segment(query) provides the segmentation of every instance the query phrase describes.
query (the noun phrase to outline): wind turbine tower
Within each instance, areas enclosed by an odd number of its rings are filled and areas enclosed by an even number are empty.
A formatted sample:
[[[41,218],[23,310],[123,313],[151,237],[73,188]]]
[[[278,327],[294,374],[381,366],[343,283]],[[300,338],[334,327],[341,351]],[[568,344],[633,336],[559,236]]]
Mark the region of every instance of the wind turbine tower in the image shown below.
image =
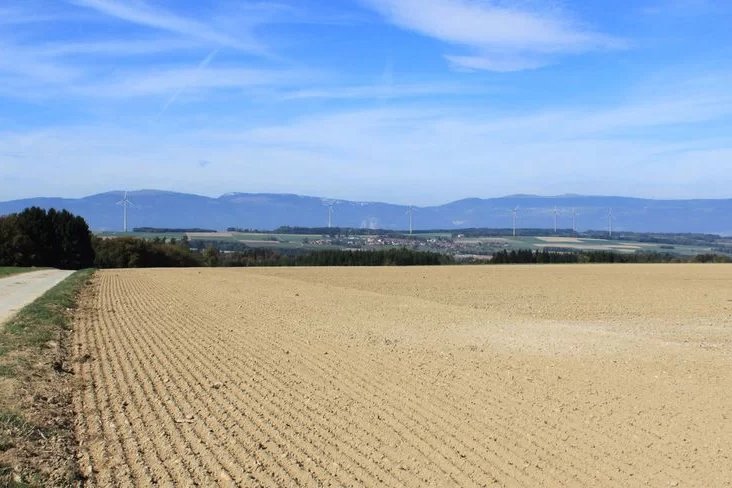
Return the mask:
[[[328,210],[328,228],[332,228],[332,220],[334,207],[334,203],[332,202],[327,204]]]
[[[573,233],[576,233],[577,232],[576,223],[576,214],[577,216],[576,210],[574,207],[572,210],[572,229]]]
[[[613,226],[613,212],[611,207],[608,212],[608,232],[609,238],[612,238]]]
[[[412,224],[414,217],[414,207],[410,205],[407,209],[407,215],[409,215],[409,234],[411,237],[413,228]]]
[[[128,199],[128,192],[125,190],[124,195],[122,200],[115,204],[123,206],[123,230],[125,233],[128,232],[128,208],[135,205]]]
[[[513,225],[513,235],[515,238],[516,234],[516,225],[518,209],[520,207],[516,206],[512,211]]]
[[[553,211],[554,217],[554,231],[555,235],[557,233],[558,217],[558,210],[556,206],[555,206]]]

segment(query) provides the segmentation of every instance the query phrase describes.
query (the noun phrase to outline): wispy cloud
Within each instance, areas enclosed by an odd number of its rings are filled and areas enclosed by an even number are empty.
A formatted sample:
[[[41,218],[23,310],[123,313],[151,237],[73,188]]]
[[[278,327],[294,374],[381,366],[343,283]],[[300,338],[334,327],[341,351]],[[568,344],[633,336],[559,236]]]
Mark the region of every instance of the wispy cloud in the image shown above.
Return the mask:
[[[125,57],[174,52],[186,50],[193,50],[200,46],[199,42],[180,39],[150,38],[141,38],[139,39],[113,40],[99,40],[95,42],[58,42],[36,45],[33,50],[36,55],[50,58],[54,57],[95,56]]]
[[[16,82],[29,88],[44,85],[48,87],[81,82],[88,77],[107,61],[111,61],[116,67],[119,58],[129,58],[177,51],[196,52],[200,45],[194,42],[177,39],[162,39],[158,38],[87,42],[76,42],[62,41],[32,45],[21,44],[0,38],[0,76],[5,75],[4,86],[0,90],[5,92]]]
[[[358,100],[403,99],[425,97],[438,95],[443,96],[462,96],[472,94],[485,93],[489,90],[485,87],[475,87],[454,83],[434,83],[412,84],[385,83],[370,85],[344,85],[325,87],[306,88],[285,92],[281,97],[286,100],[307,99],[353,99]]]
[[[26,47],[0,42],[0,49],[4,53],[0,58],[0,95],[22,100],[46,100],[61,97],[86,98],[129,99],[145,97],[164,97],[164,111],[185,92],[195,94],[207,91],[227,90],[260,87],[274,93],[279,90],[288,90],[295,86],[322,81],[322,74],[314,71],[279,68],[248,68],[234,62],[223,62],[213,68],[210,64],[219,51],[219,47],[209,51],[197,64],[180,61],[152,67],[149,63],[138,64],[136,54],[133,60],[115,64],[114,56],[130,56],[127,43],[105,45],[101,47],[112,59],[96,59],[96,63],[89,63],[83,53],[95,48],[91,45],[58,46],[49,54],[46,47]],[[167,49],[174,46],[166,45],[157,47],[153,44],[147,47],[139,44],[140,50],[152,55],[156,49]],[[196,48],[185,51],[187,59],[193,53],[199,53],[200,49]]]
[[[722,37],[727,16],[717,20],[708,38],[695,45],[691,30],[674,38],[680,53],[661,50],[662,38],[649,49],[643,28],[657,20],[641,14],[639,5],[618,7],[619,14],[608,19],[594,1],[582,9],[603,21],[596,29],[557,5],[577,4],[558,0],[357,0],[370,8],[353,9],[351,2],[261,0],[216,3],[143,0],[26,0],[0,7],[0,102],[6,110],[0,110],[0,180],[15,182],[2,191],[20,194],[91,193],[110,186],[153,187],[220,193],[233,190],[286,191],[332,195],[339,198],[388,199],[427,203],[468,196],[523,192],[549,193],[582,192],[669,196],[728,196],[732,175],[722,171],[732,152],[730,137],[732,118],[731,72]],[[536,68],[575,55],[624,48],[624,41],[604,33],[614,31],[639,41],[626,56],[607,56],[607,64],[576,62],[547,72],[515,76],[465,75],[444,69],[443,59],[432,60],[435,44],[455,70],[512,71]],[[707,33],[711,15],[692,30]],[[373,24],[375,12],[388,21]]]
[[[219,131],[220,137],[236,139],[244,136],[246,141],[265,145],[278,143],[299,146],[337,147],[345,152],[352,143],[355,148],[361,146],[360,140],[368,140],[370,155],[379,152],[381,144],[371,144],[375,140],[405,141],[400,146],[444,147],[445,151],[455,151],[462,146],[460,140],[486,141],[491,145],[504,145],[508,148],[531,144],[526,142],[528,133],[531,140],[560,147],[570,141],[634,140],[636,133],[645,134],[646,130],[672,126],[687,127],[732,117],[732,96],[722,93],[698,95],[680,99],[665,95],[651,99],[594,109],[573,108],[535,111],[522,115],[503,114],[486,110],[464,110],[446,107],[402,108],[373,109],[342,112],[305,118],[287,125],[262,127],[241,133],[228,134]],[[389,161],[388,153],[393,149],[394,144],[384,144],[384,160]],[[685,140],[698,140],[698,136],[687,139],[674,139],[674,144],[683,144]],[[666,139],[661,136],[653,142]],[[654,137],[645,137],[647,142]],[[405,132],[411,136],[405,139]]]
[[[37,21],[41,18],[24,5],[11,8],[0,7],[0,12],[9,15],[5,20],[14,24],[0,34],[0,95],[25,100],[58,99],[62,97],[101,97],[116,99],[164,96],[162,114],[183,94],[251,87],[266,87],[272,91],[289,88],[299,83],[307,84],[314,79],[313,73],[288,68],[292,64],[280,59],[254,35],[255,27],[288,20],[302,22],[300,11],[275,2],[235,4],[197,11],[195,17],[184,9],[167,10],[142,0],[68,0],[60,13],[51,5],[42,18],[56,19],[61,25],[29,27],[23,32],[15,24]],[[128,24],[120,27],[133,35],[106,37],[109,22]],[[214,69],[209,68],[210,61],[222,51],[223,61]],[[44,42],[31,41],[39,34],[44,34]],[[67,26],[73,26],[73,35],[68,35]],[[84,31],[83,35],[76,35],[78,29]],[[72,25],[65,21],[74,18]]]
[[[691,16],[708,14],[725,7],[723,7],[723,2],[716,2],[709,0],[658,0],[648,5],[639,5],[640,12],[649,15],[676,16]]]
[[[225,117],[176,133],[175,137],[162,137],[157,126],[139,130],[110,127],[70,126],[29,131],[0,132],[0,151],[23,155],[24,160],[5,159],[0,168],[8,178],[34,178],[33,193],[57,193],[60,186],[77,195],[124,183],[132,187],[158,187],[189,191],[219,193],[227,191],[281,191],[331,195],[337,198],[383,199],[426,204],[469,196],[489,196],[521,192],[543,193],[586,192],[661,197],[728,197],[732,176],[723,163],[732,157],[732,145],[724,133],[711,134],[694,129],[732,118],[732,98],[721,84],[700,94],[677,84],[652,97],[644,95],[624,103],[593,108],[580,107],[530,111],[524,114],[504,113],[485,107],[407,104],[377,109],[343,109],[329,113],[309,114],[275,124],[252,123],[245,129],[239,120]],[[39,173],[64,165],[69,181],[41,180],[28,173],[26,161],[33,161]],[[679,137],[666,137],[660,128],[676,127]],[[216,171],[202,171],[208,161],[214,161]],[[81,183],[75,175],[82,173],[91,175]],[[314,173],[328,178],[311,178]]]
[[[283,124],[258,127],[243,131],[211,130],[194,136],[223,151],[215,156],[218,161],[232,161],[226,153],[244,149],[253,162],[269,167],[285,166],[287,161],[296,161],[297,171],[324,173],[341,179],[346,186],[381,194],[393,191],[395,198],[409,198],[427,203],[423,188],[431,188],[430,197],[442,199],[521,192],[549,193],[576,192],[620,193],[641,196],[673,197],[726,196],[732,176],[719,170],[720,164],[732,151],[729,140],[697,130],[705,124],[723,121],[732,116],[732,98],[720,89],[716,94],[690,95],[679,99],[670,95],[679,87],[673,87],[658,96],[595,109],[577,107],[534,111],[520,115],[481,109],[466,110],[443,105],[423,108],[399,106],[381,109],[355,110],[309,116]],[[703,172],[695,171],[695,157],[703,164]],[[664,136],[665,130],[673,127],[677,137]],[[437,187],[444,188],[439,198],[434,193]],[[329,193],[339,196],[335,183]],[[429,175],[422,170],[430,167]]]
[[[464,48],[468,53],[446,55],[447,60],[457,67],[467,69],[501,71],[512,71],[534,68],[548,64],[558,55],[617,48],[626,44],[622,40],[587,29],[564,14],[555,10],[532,10],[515,7],[504,7],[503,3],[487,0],[361,0],[367,5],[374,9],[395,25]]]
[[[446,55],[445,57],[452,66],[458,70],[481,70],[499,72],[512,72],[540,68],[549,64],[548,57],[524,53],[518,55],[514,52],[506,53],[495,52],[491,54],[484,53],[477,55]]]
[[[186,90],[193,92],[267,85],[289,86],[286,77],[294,75],[275,68],[251,68],[247,66],[273,63],[257,63],[257,56],[268,51],[260,43],[252,39],[250,25],[244,22],[221,29],[213,15],[189,19],[178,13],[172,13],[138,0],[123,3],[112,0],[69,0],[76,8],[67,6],[58,13],[52,3],[42,16],[36,15],[29,6],[0,7],[0,14],[8,14],[3,20],[14,25],[0,32],[0,96],[23,100],[57,100],[61,98],[104,97],[114,99],[129,97],[165,96],[162,113]],[[97,29],[111,20],[133,23],[133,36],[104,38],[105,29]],[[277,11],[259,7],[248,9],[250,24],[274,18]],[[226,47],[231,62],[212,72],[203,72],[215,55]],[[17,24],[42,21],[48,19],[56,19],[59,25],[17,28]],[[73,25],[73,31],[82,30],[90,35],[67,35],[67,25]],[[31,41],[41,33],[45,38],[42,43]],[[141,32],[137,26],[151,27],[151,32]],[[242,63],[241,51],[245,51],[247,63]],[[237,36],[228,34],[236,30]]]
[[[182,92],[199,92],[205,90],[220,90],[264,87],[271,89],[275,87],[287,87],[318,76],[304,71],[269,69],[251,69],[221,66],[204,68],[197,67],[170,67],[147,72],[136,70],[118,73],[112,77],[102,80],[97,80],[89,84],[81,84],[69,90],[79,95],[115,98],[123,98],[168,95]]]
[[[0,41],[0,73],[3,82],[0,91],[10,87],[14,82],[25,82],[27,87],[30,81],[34,81],[30,85],[38,83],[45,83],[70,82],[78,79],[82,72],[79,68],[45,57],[36,50],[17,45]]]
[[[78,19],[77,15],[70,14],[67,12],[60,12],[58,6],[53,4],[39,4],[35,1],[29,0],[23,3],[23,8],[6,5],[0,6],[0,26],[6,26],[56,22],[60,20],[67,20]]]
[[[93,9],[103,14],[132,23],[177,34],[218,45],[259,54],[264,54],[266,50],[263,45],[256,41],[244,30],[237,36],[226,34],[207,24],[178,15],[162,9],[153,7],[139,0],[123,2],[112,0],[71,0],[74,4]]]

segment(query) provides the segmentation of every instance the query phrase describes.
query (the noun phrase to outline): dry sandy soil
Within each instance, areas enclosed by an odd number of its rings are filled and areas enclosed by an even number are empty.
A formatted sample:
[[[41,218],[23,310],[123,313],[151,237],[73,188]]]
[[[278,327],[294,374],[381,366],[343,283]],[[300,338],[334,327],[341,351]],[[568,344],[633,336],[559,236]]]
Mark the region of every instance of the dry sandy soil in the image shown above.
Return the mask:
[[[732,474],[732,265],[572,265],[521,267],[356,268],[129,270],[99,272],[82,303],[75,327],[76,374],[87,386],[76,397],[82,468],[93,485],[306,486],[731,486]]]

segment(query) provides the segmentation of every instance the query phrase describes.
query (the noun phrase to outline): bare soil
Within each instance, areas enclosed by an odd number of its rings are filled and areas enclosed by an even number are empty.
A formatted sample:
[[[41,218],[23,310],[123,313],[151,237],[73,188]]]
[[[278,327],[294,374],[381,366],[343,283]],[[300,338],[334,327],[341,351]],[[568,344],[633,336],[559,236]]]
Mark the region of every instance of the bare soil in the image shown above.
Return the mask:
[[[74,369],[85,386],[74,398],[82,470],[91,485],[308,486],[731,486],[732,480],[732,265],[572,265],[568,266],[480,266],[416,268],[287,268],[100,271],[83,298],[74,329]]]

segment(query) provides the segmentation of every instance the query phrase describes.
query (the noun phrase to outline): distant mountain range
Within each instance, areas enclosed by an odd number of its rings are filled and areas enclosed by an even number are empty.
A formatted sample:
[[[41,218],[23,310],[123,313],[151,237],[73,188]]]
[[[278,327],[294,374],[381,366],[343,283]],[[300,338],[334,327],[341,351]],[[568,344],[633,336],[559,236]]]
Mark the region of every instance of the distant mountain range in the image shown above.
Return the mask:
[[[732,199],[660,200],[606,196],[561,195],[554,196],[513,195],[490,199],[469,198],[436,206],[416,207],[413,214],[414,229],[510,228],[512,223],[512,209],[517,208],[517,226],[521,228],[552,228],[554,224],[554,208],[558,211],[559,228],[572,228],[572,208],[575,212],[578,230],[607,229],[609,209],[613,211],[613,228],[619,231],[712,233],[732,236]],[[408,229],[408,206],[377,202],[359,202],[289,194],[230,193],[214,198],[190,194],[153,190],[129,192],[129,198],[135,205],[129,212],[129,227],[206,228],[223,229],[230,227],[270,230],[282,226],[324,227],[328,222],[327,204],[333,204],[333,226],[393,229]],[[36,198],[0,202],[0,215],[16,212],[30,206],[65,209],[84,217],[95,231],[117,231],[123,229],[122,208],[115,204],[124,196],[122,191],[97,194],[78,199]]]

